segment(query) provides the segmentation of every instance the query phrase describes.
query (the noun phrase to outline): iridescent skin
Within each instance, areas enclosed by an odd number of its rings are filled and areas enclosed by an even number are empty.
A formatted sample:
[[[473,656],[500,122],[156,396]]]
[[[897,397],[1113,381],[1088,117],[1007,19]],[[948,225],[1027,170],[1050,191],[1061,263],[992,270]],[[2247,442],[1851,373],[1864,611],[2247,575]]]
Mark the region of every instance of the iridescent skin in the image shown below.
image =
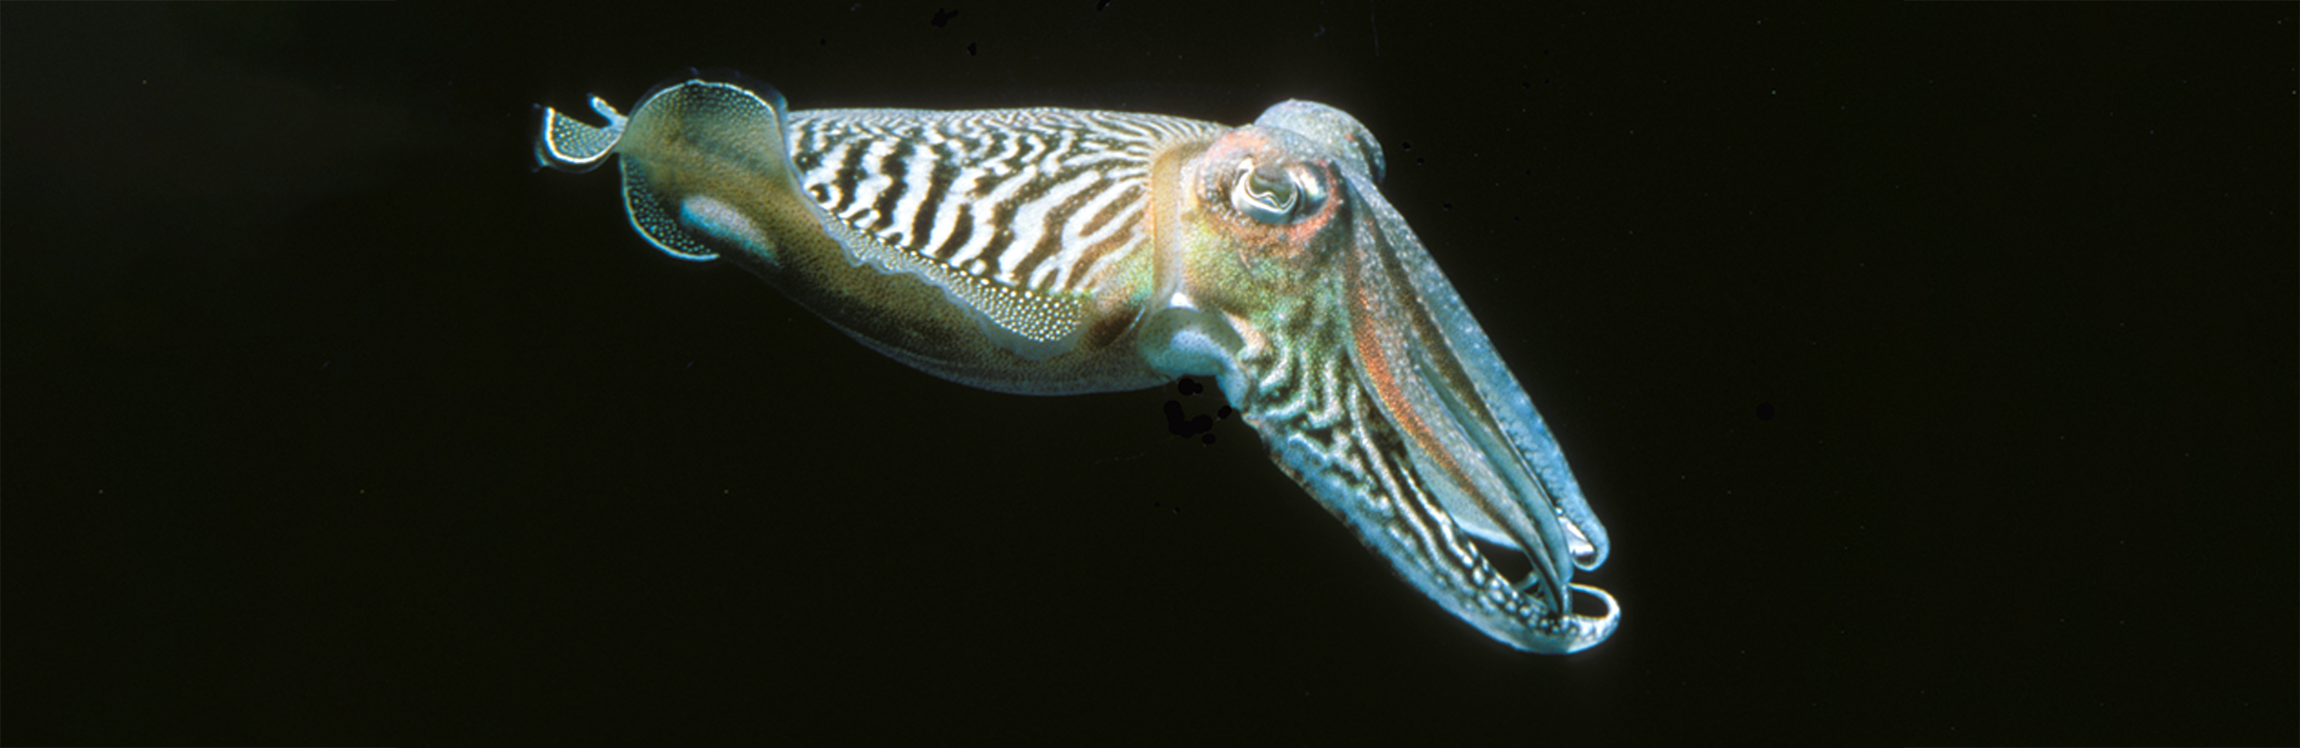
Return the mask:
[[[1605,562],[1609,544],[1543,421],[1414,234],[1374,188],[1384,164],[1372,134],[1346,113],[1320,104],[1290,100],[1236,129],[1178,118],[1062,110],[967,113],[861,110],[789,112],[773,88],[728,73],[675,79],[646,96],[627,119],[593,98],[609,127],[593,127],[546,109],[536,151],[541,165],[581,173],[619,154],[631,222],[651,243],[677,257],[733,260],[862,342],[904,363],[954,381],[1009,393],[1056,394],[1147,388],[1184,376],[1210,376],[1262,437],[1275,462],[1421,592],[1497,640],[1533,653],[1574,653],[1603,641],[1618,625],[1618,606],[1604,591],[1570,582],[1574,573]],[[1009,120],[1084,133],[1099,127],[1097,117],[1153,134],[1141,208],[1126,227],[1145,241],[1065,251],[1068,286],[1034,285],[945,261],[958,255],[890,243],[829,210],[832,198],[802,188],[796,122],[820,129],[881,123],[1001,128]],[[1471,537],[1525,552],[1533,572],[1515,583],[1494,571]],[[1573,612],[1576,588],[1602,604],[1596,616]],[[926,157],[929,166],[982,166]]]

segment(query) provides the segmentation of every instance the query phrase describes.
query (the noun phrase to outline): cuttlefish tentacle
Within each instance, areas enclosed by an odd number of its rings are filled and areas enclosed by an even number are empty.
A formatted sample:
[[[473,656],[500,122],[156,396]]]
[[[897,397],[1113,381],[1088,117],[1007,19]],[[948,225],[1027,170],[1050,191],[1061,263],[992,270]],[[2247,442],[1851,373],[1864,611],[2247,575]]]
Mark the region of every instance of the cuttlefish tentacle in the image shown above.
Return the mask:
[[[544,108],[537,163],[567,172],[587,172],[619,154],[627,212],[637,232],[666,253],[689,260],[727,259],[754,273],[863,343],[928,373],[975,386],[1035,395],[1154,387],[1181,375],[1211,376],[1263,439],[1275,462],[1416,588],[1494,638],[1528,652],[1571,653],[1596,645],[1615,631],[1620,613],[1612,597],[1571,577],[1604,564],[1609,543],[1546,424],[1414,234],[1374,187],[1385,165],[1379,143],[1355,118],[1328,106],[1292,100],[1239,129],[1160,115],[1053,109],[946,112],[896,109],[789,111],[775,89],[734,74],[689,75],[656,87],[626,117],[595,97],[601,127]],[[1525,553],[1532,571],[1517,581],[1499,574],[1472,539]],[[1602,613],[1575,613],[1574,589],[1601,601]]]

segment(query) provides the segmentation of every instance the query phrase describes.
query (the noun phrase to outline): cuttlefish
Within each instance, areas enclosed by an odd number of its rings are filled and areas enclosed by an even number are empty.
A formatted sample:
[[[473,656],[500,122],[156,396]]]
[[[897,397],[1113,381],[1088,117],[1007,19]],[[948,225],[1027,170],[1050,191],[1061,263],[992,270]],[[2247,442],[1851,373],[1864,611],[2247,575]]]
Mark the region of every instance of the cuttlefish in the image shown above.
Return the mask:
[[[689,261],[727,260],[753,273],[863,344],[934,376],[1000,392],[1053,395],[1148,388],[1186,376],[1210,377],[1266,445],[1274,462],[1420,592],[1492,637],[1524,651],[1568,654],[1599,644],[1618,627],[1619,607],[1608,593],[1570,580],[1605,563],[1610,545],[1545,422],[1413,231],[1376,189],[1385,165],[1375,137],[1348,113],[1315,102],[1284,101],[1240,128],[1162,115],[1048,108],[963,111],[856,109],[790,111],[776,89],[733,73],[690,73],[655,87],[625,115],[594,96],[603,127],[543,108],[537,163],[560,171],[584,173],[619,155],[624,201],[632,227],[659,250]],[[1476,541],[1524,554],[1531,570],[1516,580],[1496,570]],[[1596,614],[1576,613],[1575,589],[1598,603]]]

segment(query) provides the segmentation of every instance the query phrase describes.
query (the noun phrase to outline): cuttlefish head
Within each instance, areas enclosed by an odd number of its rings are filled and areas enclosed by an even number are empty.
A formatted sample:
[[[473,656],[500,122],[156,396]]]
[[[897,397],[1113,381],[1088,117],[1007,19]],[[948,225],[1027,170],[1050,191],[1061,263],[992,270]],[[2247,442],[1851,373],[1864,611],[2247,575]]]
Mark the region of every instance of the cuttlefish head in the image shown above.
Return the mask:
[[[1595,569],[1605,561],[1610,545],[1542,418],[1419,240],[1373,186],[1384,168],[1379,144],[1359,122],[1332,107],[1297,100],[1271,108],[1255,123],[1177,151],[1159,164],[1153,195],[1159,270],[1154,310],[1145,315],[1144,356],[1169,373],[1211,375],[1262,436],[1275,461],[1410,582],[1461,618],[1518,649],[1549,653],[1578,652],[1607,638],[1618,623],[1618,607],[1604,591],[1570,582],[1575,571]],[[1524,554],[1532,570],[1515,581],[1497,572],[1473,539]],[[1596,616],[1574,613],[1572,590],[1580,589],[1603,606]]]

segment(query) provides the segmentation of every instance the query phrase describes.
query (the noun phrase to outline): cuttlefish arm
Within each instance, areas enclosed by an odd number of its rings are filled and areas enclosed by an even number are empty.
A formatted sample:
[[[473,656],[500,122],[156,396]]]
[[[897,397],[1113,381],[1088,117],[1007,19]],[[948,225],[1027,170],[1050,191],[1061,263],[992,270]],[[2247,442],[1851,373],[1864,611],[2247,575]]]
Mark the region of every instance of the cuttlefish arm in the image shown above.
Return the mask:
[[[1167,116],[1056,109],[970,111],[864,110],[789,111],[773,88],[732,74],[694,74],[657,87],[626,117],[594,97],[603,128],[545,109],[537,163],[579,173],[620,155],[626,209],[636,230],[665,253],[691,260],[727,259],[753,272],[868,346],[939,377],[990,389],[1039,395],[1154,387],[1181,375],[1212,376],[1262,437],[1278,464],[1416,588],[1494,638],[1529,652],[1572,653],[1602,642],[1618,625],[1618,607],[1606,592],[1570,581],[1604,562],[1610,545],[1540,416],[1416,237],[1374,187],[1383,167],[1380,147],[1360,123],[1333,107],[1298,101],[1273,106],[1255,124],[1235,129]],[[1472,538],[1525,553],[1532,571],[1517,581],[1498,573]],[[1601,613],[1575,613],[1574,589],[1601,603]]]
[[[1373,137],[1343,112],[1317,104],[1290,101],[1266,112],[1254,125],[1222,134],[1179,165],[1171,194],[1161,192],[1162,306],[1148,316],[1158,333],[1144,355],[1170,371],[1216,375],[1233,404],[1262,435],[1276,462],[1422,592],[1490,635],[1523,650],[1552,653],[1578,652],[1607,638],[1618,623],[1618,607],[1602,590],[1570,583],[1573,570],[1597,568],[1609,544],[1543,421],[1417,239],[1372,185],[1382,165]],[[1534,569],[1525,581],[1499,575],[1471,538],[1525,551]],[[1573,588],[1603,603],[1598,615],[1574,614]]]

